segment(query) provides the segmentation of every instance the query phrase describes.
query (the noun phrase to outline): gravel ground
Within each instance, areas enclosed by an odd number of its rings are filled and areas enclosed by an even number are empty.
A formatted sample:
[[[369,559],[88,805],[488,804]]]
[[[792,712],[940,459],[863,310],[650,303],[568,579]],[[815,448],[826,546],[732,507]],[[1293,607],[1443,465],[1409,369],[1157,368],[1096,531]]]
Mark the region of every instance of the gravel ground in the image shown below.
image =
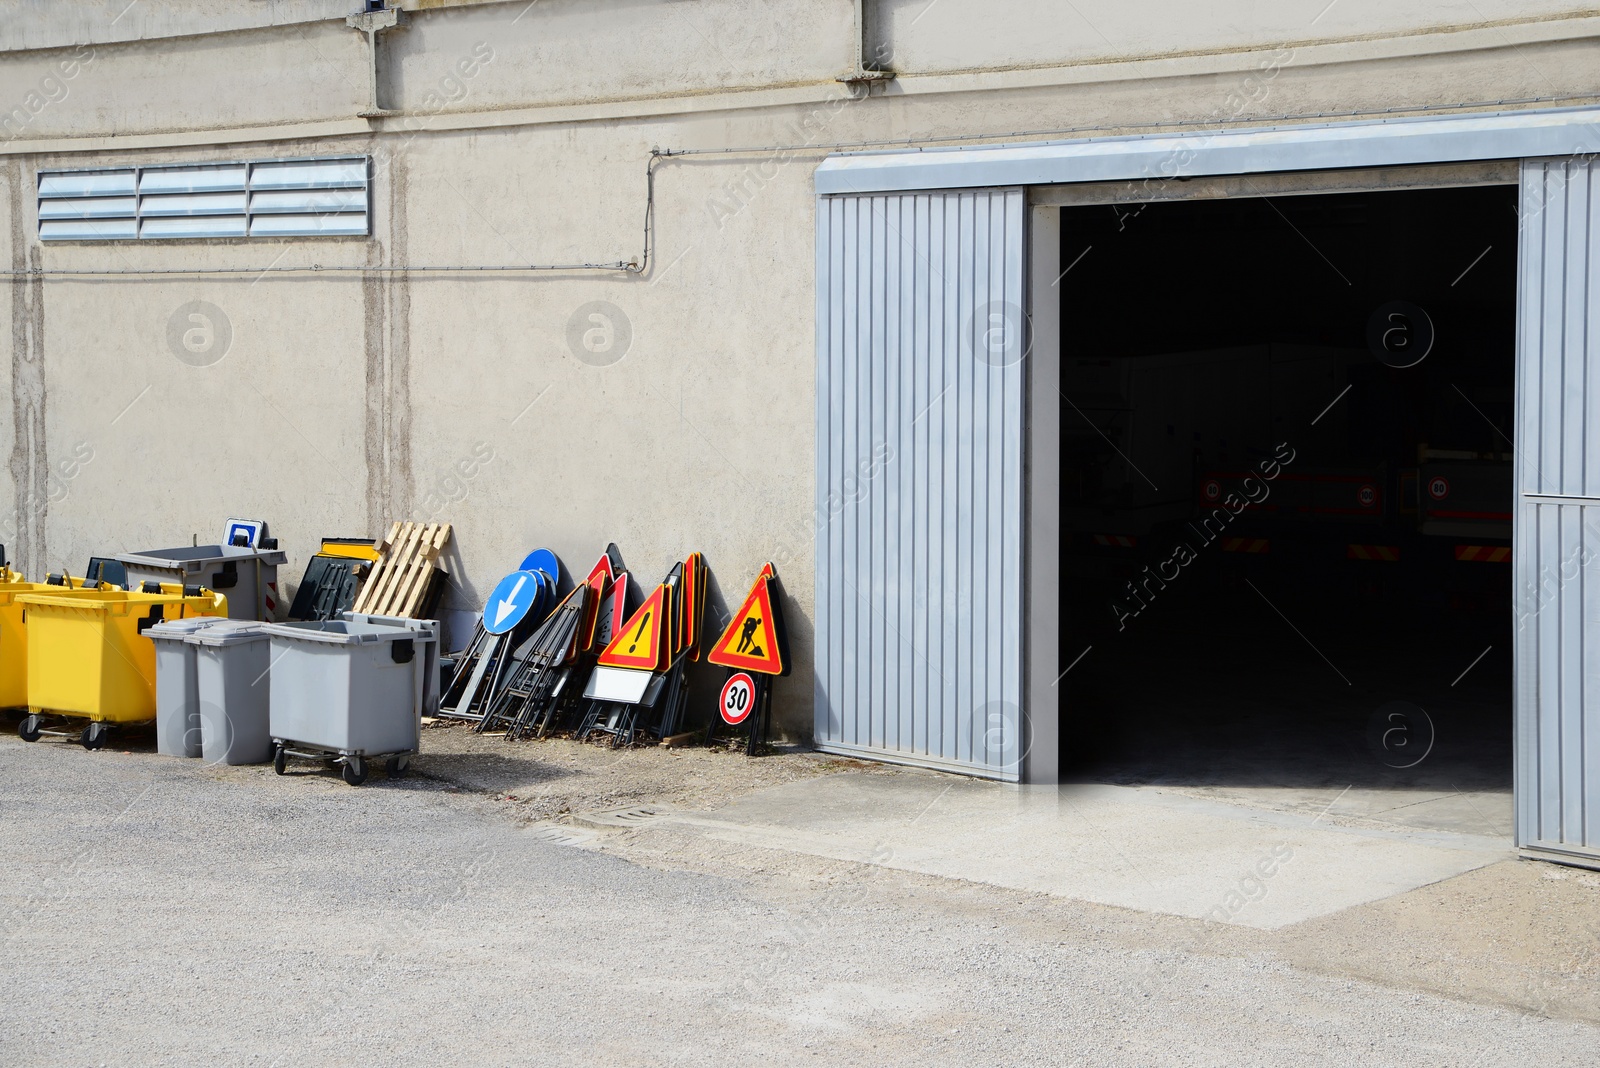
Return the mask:
[[[523,826],[507,803],[429,778],[375,779],[357,791],[320,772],[280,780],[264,768],[207,771],[153,755],[21,741],[0,736],[0,969],[10,994],[0,1046],[3,1065],[476,1063],[639,1065],[727,1063],[1215,1065],[1335,1064],[1478,1065],[1592,1062],[1600,1031],[1586,1024],[1299,971],[1269,953],[1182,937],[1193,925],[1109,909],[753,850],[718,873],[631,862],[603,850],[564,847]]]

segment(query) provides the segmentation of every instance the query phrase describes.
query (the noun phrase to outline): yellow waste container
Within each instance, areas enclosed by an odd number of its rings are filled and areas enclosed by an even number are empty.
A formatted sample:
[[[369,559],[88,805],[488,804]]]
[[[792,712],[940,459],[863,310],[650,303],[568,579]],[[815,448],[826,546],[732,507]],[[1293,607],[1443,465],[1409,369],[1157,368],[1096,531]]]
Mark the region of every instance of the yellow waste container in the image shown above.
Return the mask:
[[[90,750],[105,744],[105,723],[123,724],[147,722],[155,719],[155,647],[143,632],[154,623],[200,615],[227,616],[226,596],[202,588],[160,583],[158,592],[146,591],[107,590],[78,592],[28,593],[16,599],[28,612],[27,699],[30,712],[18,732],[27,740],[35,740],[40,733],[65,733],[41,730],[40,717],[52,714],[91,721],[79,740]]]
[[[16,600],[22,595],[38,593],[67,596],[76,596],[98,592],[99,585],[83,588],[81,579],[71,581],[72,585],[54,585],[28,582],[18,573],[10,571],[11,581],[0,581],[0,709],[27,706],[27,633],[25,623],[25,607]]]

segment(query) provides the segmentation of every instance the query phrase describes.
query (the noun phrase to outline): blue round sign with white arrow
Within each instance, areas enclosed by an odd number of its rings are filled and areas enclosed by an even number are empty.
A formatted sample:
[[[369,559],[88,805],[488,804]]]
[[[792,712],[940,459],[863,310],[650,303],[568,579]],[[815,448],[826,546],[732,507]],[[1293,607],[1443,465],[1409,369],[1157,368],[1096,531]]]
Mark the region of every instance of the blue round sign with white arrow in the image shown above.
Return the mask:
[[[510,632],[533,610],[542,590],[544,584],[541,576],[535,572],[519,571],[511,573],[501,580],[490,594],[483,614],[484,626],[488,633],[498,635]]]

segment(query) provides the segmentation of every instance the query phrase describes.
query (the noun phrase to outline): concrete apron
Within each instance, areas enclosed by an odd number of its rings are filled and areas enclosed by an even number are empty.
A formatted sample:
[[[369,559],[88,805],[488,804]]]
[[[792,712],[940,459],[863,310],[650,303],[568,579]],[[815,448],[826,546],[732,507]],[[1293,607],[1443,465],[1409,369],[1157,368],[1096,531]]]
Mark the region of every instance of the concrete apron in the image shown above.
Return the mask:
[[[1272,930],[1436,882],[1513,856],[1509,833],[1475,834],[1446,829],[1379,824],[1372,815],[1385,807],[1373,795],[1386,794],[1392,809],[1403,810],[1438,798],[1396,798],[1393,791],[1297,791],[1301,800],[1322,802],[1301,812],[1254,808],[1175,793],[1161,788],[1100,785],[1023,788],[921,772],[839,774],[766,789],[713,812],[655,812],[637,827],[695,831],[717,840],[876,865],[1135,909]],[[605,814],[595,814],[594,826],[608,826]]]

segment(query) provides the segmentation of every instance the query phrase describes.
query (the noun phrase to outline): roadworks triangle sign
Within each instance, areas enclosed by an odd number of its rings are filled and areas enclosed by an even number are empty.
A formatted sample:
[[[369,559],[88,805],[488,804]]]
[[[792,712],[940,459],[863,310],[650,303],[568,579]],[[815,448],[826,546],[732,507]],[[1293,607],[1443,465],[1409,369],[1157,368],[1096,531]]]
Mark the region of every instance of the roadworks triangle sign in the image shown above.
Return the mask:
[[[652,671],[663,669],[668,661],[666,644],[670,633],[670,621],[665,618],[667,587],[659,586],[645,602],[624,625],[599,658],[598,663],[604,666]]]
[[[765,569],[758,577],[747,597],[708,656],[710,663],[735,669],[771,675],[785,674],[787,654],[783,624],[772,595],[771,578]]]

